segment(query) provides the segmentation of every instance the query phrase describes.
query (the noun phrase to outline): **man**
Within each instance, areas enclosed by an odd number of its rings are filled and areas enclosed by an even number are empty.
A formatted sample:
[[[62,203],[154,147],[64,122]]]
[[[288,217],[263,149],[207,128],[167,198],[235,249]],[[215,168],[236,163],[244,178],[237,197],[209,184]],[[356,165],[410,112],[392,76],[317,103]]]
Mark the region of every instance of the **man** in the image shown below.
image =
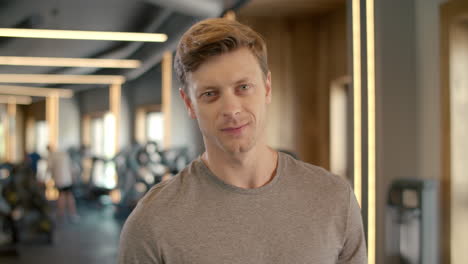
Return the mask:
[[[350,187],[344,180],[312,165],[294,159],[288,155],[276,152],[265,143],[266,110],[272,96],[271,75],[268,69],[265,43],[257,33],[240,23],[224,19],[209,19],[197,23],[184,34],[177,49],[175,67],[182,86],[180,93],[190,116],[197,120],[203,136],[206,151],[179,174],[169,181],[155,186],[140,202],[125,224],[121,236],[119,256],[119,263],[257,263],[366,263],[365,245],[360,210]]]

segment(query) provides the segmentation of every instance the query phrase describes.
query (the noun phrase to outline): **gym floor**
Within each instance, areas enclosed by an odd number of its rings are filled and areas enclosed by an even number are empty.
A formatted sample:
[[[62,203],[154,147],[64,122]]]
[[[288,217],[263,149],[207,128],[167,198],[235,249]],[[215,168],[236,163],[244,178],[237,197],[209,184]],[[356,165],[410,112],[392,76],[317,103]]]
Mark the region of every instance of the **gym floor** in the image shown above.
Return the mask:
[[[92,264],[96,263],[104,264],[116,263],[119,237],[122,224],[114,218],[112,207],[80,206],[78,211],[82,218],[76,223],[72,223],[68,221],[58,222],[54,234],[54,242],[51,246],[37,239],[34,241],[24,241],[19,244],[18,249],[19,256],[13,257],[0,257],[0,263],[5,264],[47,263],[50,264],[60,263],[75,264],[81,263]]]

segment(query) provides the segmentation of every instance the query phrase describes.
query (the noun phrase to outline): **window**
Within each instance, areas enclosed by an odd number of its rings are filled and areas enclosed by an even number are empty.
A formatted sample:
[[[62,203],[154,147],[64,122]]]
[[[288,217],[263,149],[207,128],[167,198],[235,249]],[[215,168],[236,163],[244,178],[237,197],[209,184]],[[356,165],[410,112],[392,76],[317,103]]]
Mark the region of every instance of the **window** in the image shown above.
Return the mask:
[[[5,140],[4,125],[1,119],[0,121],[0,161],[3,161],[5,157]]]
[[[147,141],[152,141],[157,142],[158,146],[162,147],[164,135],[164,120],[163,113],[161,112],[148,112],[146,115],[146,137]]]
[[[352,118],[351,114],[352,112],[349,92],[349,86],[345,79],[341,80],[338,80],[332,83],[330,98],[330,169],[332,173],[346,178],[351,182],[353,181],[350,169],[350,165],[352,160],[352,136],[351,132]]]
[[[105,115],[97,117],[91,119],[91,124],[90,128],[91,140],[90,144],[91,150],[91,154],[99,157],[112,158],[115,154],[115,138],[116,134],[115,127],[115,120],[114,116],[110,113],[106,113]]]
[[[163,147],[164,135],[164,116],[160,105],[147,105],[138,107],[136,111],[135,122],[135,137],[136,141],[140,144],[144,144],[149,141],[157,142],[158,146]]]
[[[105,160],[98,160],[94,162],[92,168],[93,180],[93,184],[99,187],[110,189],[114,189],[117,183],[117,178],[115,164],[114,162],[109,162],[109,159],[114,158],[116,148],[115,143],[116,132],[115,129],[115,118],[110,112],[105,114],[96,114],[89,118],[88,117],[84,118],[84,122],[91,124],[83,124],[89,132],[84,131],[85,133],[89,133],[90,147],[91,155],[99,158],[103,158]]]
[[[103,156],[104,150],[103,152],[104,147],[103,140],[104,129],[103,118],[93,118],[91,121],[91,151],[92,155],[97,156]]]
[[[36,134],[35,140],[34,149],[39,155],[43,157],[47,156],[48,134],[48,126],[46,121],[37,121],[35,124],[35,136]]]

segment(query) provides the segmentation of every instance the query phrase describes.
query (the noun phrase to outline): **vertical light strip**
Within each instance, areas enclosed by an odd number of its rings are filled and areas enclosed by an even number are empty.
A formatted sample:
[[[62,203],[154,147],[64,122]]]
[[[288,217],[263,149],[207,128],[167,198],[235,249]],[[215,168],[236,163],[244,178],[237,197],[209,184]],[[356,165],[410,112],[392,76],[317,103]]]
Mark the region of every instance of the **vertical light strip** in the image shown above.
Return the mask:
[[[146,113],[144,109],[139,107],[136,111],[135,122],[135,140],[139,143],[143,145],[147,140],[145,118]]]
[[[35,124],[36,120],[32,117],[30,115],[27,119],[26,124],[26,132],[25,130],[26,136],[26,149],[27,153],[31,153],[35,151],[36,142],[37,134],[36,136]]]
[[[164,125],[163,146],[165,148],[169,148],[171,144],[171,136],[170,138],[171,132],[171,103],[172,69],[172,52],[166,52],[163,57],[162,64],[162,109],[164,121]]]
[[[361,118],[361,52],[360,7],[360,0],[352,0],[352,17],[353,47],[353,97],[354,105],[353,109],[354,121],[354,191],[359,205],[362,206],[362,149],[361,140],[362,134],[361,127],[362,123]]]
[[[15,162],[16,160],[16,106],[16,102],[14,97],[12,97],[7,105],[7,122],[8,126],[6,130],[7,131],[6,135],[7,142],[6,147],[7,145],[6,154],[7,154],[6,159],[9,162]]]
[[[3,37],[31,38],[60,39],[94,40],[126,41],[130,41],[135,42],[135,41],[148,42],[165,42],[167,39],[167,35],[159,33],[150,33],[128,32],[93,31],[71,30],[36,29],[5,28],[0,28],[0,36]]]
[[[58,94],[54,93],[53,93],[47,97],[46,102],[46,117],[48,126],[49,136],[49,144],[48,144],[54,151],[57,150],[58,146],[58,118],[59,112],[58,114],[59,106],[59,98]]]
[[[375,44],[374,13],[374,0],[366,0],[366,4],[367,48],[367,96],[368,100],[367,104],[368,110],[368,259],[369,263],[376,263],[376,143],[375,106]]]
[[[115,132],[115,151],[114,155],[118,153],[120,149],[120,143],[119,139],[120,133],[120,121],[121,115],[120,117],[121,97],[121,85],[119,84],[114,84],[110,86],[110,109],[115,119],[115,128],[114,126]]]

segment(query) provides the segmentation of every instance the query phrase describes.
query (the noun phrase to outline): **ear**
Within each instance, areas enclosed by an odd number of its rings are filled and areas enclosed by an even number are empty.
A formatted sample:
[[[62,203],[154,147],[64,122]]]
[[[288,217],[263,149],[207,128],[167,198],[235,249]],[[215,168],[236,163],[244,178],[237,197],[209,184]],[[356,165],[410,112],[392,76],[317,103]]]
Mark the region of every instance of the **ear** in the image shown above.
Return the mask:
[[[179,92],[180,96],[182,99],[188,112],[188,114],[192,119],[196,119],[196,115],[193,107],[192,102],[188,94],[181,88],[179,88]]]
[[[271,103],[272,97],[271,77],[271,72],[269,71],[266,78],[265,82],[266,96],[266,102],[267,104]]]

